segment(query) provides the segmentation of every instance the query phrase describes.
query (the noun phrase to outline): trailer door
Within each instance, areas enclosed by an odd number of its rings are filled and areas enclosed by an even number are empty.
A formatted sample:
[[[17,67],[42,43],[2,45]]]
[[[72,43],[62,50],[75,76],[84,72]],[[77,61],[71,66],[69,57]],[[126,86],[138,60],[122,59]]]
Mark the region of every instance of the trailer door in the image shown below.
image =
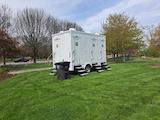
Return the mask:
[[[80,45],[79,40],[80,39],[78,35],[75,35],[74,38],[73,42],[74,40],[74,49],[73,53],[74,57],[74,61],[75,65],[80,65],[80,60],[79,56],[80,52],[79,54],[80,50],[80,47],[79,49]]]
[[[100,43],[101,47],[100,45],[101,49],[101,62],[106,62],[106,46],[105,39],[101,39],[100,42],[101,40],[101,45]]]
[[[99,61],[99,54],[98,47],[99,49],[98,45],[98,41],[96,37],[92,38],[92,52],[91,50],[92,56],[92,63],[98,63]]]
[[[56,38],[58,39],[55,39],[55,54],[56,62],[62,60],[60,59],[61,57],[61,51],[60,46],[61,48],[60,43],[60,38]]]

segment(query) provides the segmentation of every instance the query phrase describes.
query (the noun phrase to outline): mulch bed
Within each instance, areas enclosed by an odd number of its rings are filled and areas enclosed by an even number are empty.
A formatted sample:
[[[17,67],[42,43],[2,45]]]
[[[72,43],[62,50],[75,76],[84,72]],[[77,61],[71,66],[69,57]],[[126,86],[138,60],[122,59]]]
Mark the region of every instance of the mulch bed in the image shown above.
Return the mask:
[[[2,71],[4,72],[0,72],[0,80],[5,80],[9,78],[15,76],[13,75],[8,74],[8,72],[6,71]]]

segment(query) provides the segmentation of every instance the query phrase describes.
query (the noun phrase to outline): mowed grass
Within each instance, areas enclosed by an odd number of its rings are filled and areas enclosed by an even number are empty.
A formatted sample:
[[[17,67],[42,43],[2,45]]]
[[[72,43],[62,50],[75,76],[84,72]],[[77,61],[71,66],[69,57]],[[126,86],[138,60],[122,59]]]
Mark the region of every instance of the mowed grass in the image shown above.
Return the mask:
[[[64,81],[59,81],[54,77],[49,75],[49,71],[41,72],[35,72],[24,74],[18,75],[11,79],[0,82],[0,120],[66,120],[160,120],[160,68],[152,68],[151,66],[156,64],[160,64],[159,60],[133,61],[129,63],[123,64],[111,64],[112,70],[101,73],[94,72],[85,77],[75,76],[68,80]]]

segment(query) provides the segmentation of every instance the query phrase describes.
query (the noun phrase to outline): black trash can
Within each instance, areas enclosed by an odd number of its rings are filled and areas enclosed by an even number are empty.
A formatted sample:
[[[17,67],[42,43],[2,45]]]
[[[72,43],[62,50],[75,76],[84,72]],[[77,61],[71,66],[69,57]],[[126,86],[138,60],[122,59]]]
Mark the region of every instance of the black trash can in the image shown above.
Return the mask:
[[[69,70],[70,62],[60,62],[55,64],[57,73],[57,78],[60,80],[64,80],[69,78]]]

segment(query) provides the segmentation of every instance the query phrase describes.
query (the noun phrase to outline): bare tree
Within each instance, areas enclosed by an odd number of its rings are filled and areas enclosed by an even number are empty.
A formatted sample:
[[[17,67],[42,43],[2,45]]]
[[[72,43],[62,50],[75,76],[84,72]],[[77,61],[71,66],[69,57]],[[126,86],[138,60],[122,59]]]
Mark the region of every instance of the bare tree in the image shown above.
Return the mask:
[[[48,47],[50,47],[51,49],[52,35],[53,34],[57,33],[61,30],[60,29],[58,22],[59,20],[56,18],[52,16],[48,16],[46,24],[46,26],[48,29],[48,38],[47,36],[48,40],[47,38],[48,42]]]
[[[51,16],[49,16],[47,20],[47,21],[46,25],[50,34],[51,35],[57,33],[61,31],[65,31],[71,29],[69,28],[74,28],[79,31],[83,31],[82,27],[80,26],[76,23],[67,21],[68,20],[60,20]]]
[[[61,31],[65,31],[71,29],[69,28],[74,28],[78,31],[83,31],[82,27],[78,25],[78,24],[74,22],[70,22],[66,20],[62,20],[60,21],[59,22]]]
[[[39,49],[44,45],[42,44],[46,44],[48,35],[49,34],[47,26],[48,17],[44,11],[45,10],[39,9],[27,8],[17,14],[16,21],[16,30],[19,36],[21,36],[22,41],[23,39],[24,44],[30,48],[32,52],[32,56],[34,60],[34,63],[36,63],[36,59],[38,54]]]
[[[11,25],[11,17],[12,19],[11,9],[6,5],[0,5],[0,29],[4,31],[7,31]]]
[[[48,16],[47,23],[46,25],[48,29],[50,34],[58,33],[60,31],[59,26],[58,20],[59,21],[57,18],[50,16]]]

